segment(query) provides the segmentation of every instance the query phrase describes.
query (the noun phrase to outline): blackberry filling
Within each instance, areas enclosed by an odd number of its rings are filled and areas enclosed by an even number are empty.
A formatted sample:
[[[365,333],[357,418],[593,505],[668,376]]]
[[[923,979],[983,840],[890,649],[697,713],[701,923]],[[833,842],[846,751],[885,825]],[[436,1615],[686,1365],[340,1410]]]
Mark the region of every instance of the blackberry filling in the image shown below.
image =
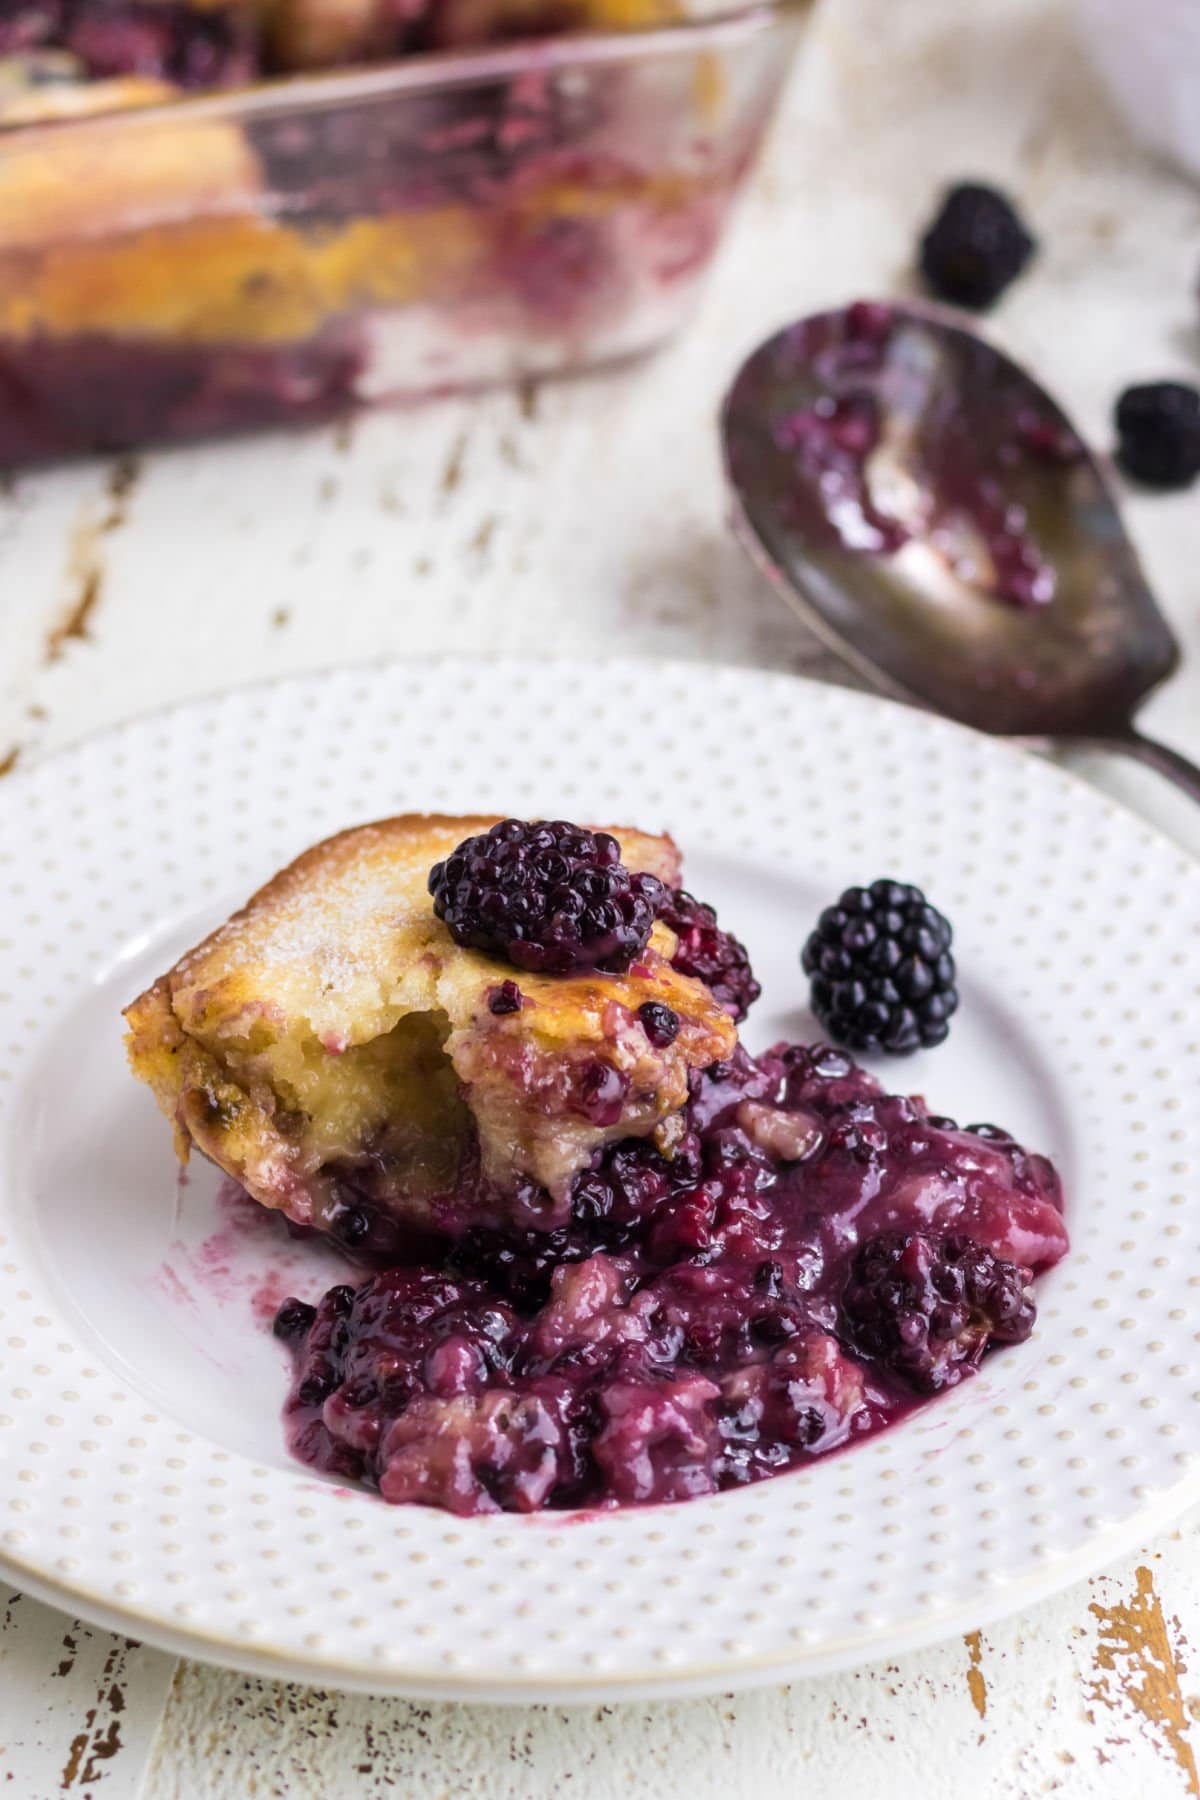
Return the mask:
[[[882,1362],[919,1392],[932,1393],[955,1384],[976,1367],[989,1343],[1022,1342],[1031,1332],[1037,1314],[1029,1287],[1030,1273],[965,1237],[889,1232],[863,1242],[856,1256],[842,1303],[852,1339],[864,1353]]]
[[[337,219],[357,214],[459,204],[486,208],[495,205],[514,180],[531,167],[546,167],[586,134],[597,105],[596,94],[573,95],[557,75],[532,69],[510,80],[427,96],[409,95],[403,106],[335,107],[303,116],[264,117],[251,124],[250,137],[274,186],[304,195],[304,212],[313,219]]]
[[[665,890],[658,907],[658,917],[675,932],[679,941],[671,963],[679,972],[702,980],[736,1021],[742,1021],[762,990],[755,978],[744,946],[733,934],[718,927],[716,911],[683,889]]]
[[[1036,1316],[1029,1282],[1066,1252],[1060,1185],[1051,1164],[993,1125],[962,1130],[915,1099],[888,1094],[840,1048],[779,1044],[756,1060],[740,1049],[696,1081],[673,1155],[640,1141],[610,1145],[572,1185],[569,1221],[554,1231],[474,1231],[360,1283],[332,1288],[316,1309],[289,1299],[275,1323],[296,1364],[286,1415],[290,1447],[305,1464],[375,1487],[387,1500],[432,1504],[463,1515],[687,1499],[770,1477],[891,1424],[927,1395],[970,1376],[989,1349],[1026,1338]]]
[[[649,1040],[656,1048],[667,1048],[678,1034],[680,1022],[678,1015],[669,1007],[659,1002],[647,1001],[638,1008],[638,1016]]]

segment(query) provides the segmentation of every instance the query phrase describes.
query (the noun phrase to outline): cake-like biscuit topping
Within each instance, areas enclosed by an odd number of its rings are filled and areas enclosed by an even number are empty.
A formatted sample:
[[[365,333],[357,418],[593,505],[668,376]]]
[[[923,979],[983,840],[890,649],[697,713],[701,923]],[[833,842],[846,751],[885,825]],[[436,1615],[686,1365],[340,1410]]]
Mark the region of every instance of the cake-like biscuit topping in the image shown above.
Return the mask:
[[[130,1062],[175,1124],[181,1155],[194,1144],[267,1206],[356,1244],[390,1226],[455,1234],[471,1226],[508,1224],[553,1230],[568,1215],[570,1183],[604,1145],[622,1138],[651,1138],[668,1152],[692,1073],[730,1055],[737,1038],[731,1019],[703,982],[672,969],[675,935],[657,922],[644,949],[623,973],[522,974],[510,1006],[511,964],[454,942],[426,890],[430,868],[494,819],[408,815],[342,833],[312,848],[274,878],[224,925],[183,957],[128,1008]],[[677,887],[680,858],[670,839],[616,828],[626,867]],[[655,1027],[662,1007],[679,1019],[674,1036]]]

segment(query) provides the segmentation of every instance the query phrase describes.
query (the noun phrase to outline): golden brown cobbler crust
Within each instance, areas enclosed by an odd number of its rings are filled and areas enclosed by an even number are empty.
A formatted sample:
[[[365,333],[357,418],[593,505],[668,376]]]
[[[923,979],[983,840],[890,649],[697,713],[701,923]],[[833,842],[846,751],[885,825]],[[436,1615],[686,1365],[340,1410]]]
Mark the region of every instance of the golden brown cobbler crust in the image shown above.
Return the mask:
[[[704,985],[671,969],[672,933],[657,923],[646,951],[626,973],[537,976],[455,943],[434,913],[427,889],[428,870],[466,837],[487,829],[495,817],[409,814],[344,831],[303,853],[127,1007],[129,1061],[174,1124],[181,1155],[194,1144],[262,1201],[303,1223],[323,1224],[337,1170],[383,1145],[398,1188],[394,1205],[416,1224],[438,1224],[436,1203],[477,1133],[483,1171],[496,1192],[509,1194],[525,1175],[563,1201],[571,1178],[604,1143],[626,1136],[652,1136],[666,1146],[687,1095],[688,1073],[731,1053],[735,1027]],[[579,1112],[576,1101],[580,1068],[598,1061],[620,1071],[628,1090],[619,1122],[598,1127]],[[627,866],[679,882],[679,854],[671,839],[614,826]],[[636,1017],[648,999],[670,1005],[682,1022],[674,1044],[655,1049]],[[492,1015],[487,995],[505,979],[517,979],[524,1001],[519,1013]]]

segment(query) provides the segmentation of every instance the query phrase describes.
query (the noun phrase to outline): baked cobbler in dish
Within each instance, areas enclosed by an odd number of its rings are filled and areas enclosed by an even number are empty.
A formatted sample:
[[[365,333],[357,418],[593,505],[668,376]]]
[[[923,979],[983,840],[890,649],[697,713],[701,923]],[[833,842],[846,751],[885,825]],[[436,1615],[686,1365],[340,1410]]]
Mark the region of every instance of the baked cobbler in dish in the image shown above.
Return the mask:
[[[274,1321],[295,1362],[285,1421],[292,1450],[306,1465],[375,1487],[387,1501],[428,1503],[467,1514],[686,1499],[757,1481],[876,1431],[974,1372],[989,1351],[1027,1339],[1036,1319],[1032,1282],[1068,1249],[1056,1170],[994,1125],[959,1126],[915,1098],[890,1095],[840,1047],[779,1044],[756,1058],[739,1042],[737,1024],[759,992],[745,947],[681,884],[680,856],[670,838],[551,822],[408,816],[345,832],[303,855],[128,1008],[130,1061],[174,1123],[181,1152],[198,1147],[264,1205],[337,1239],[359,1265],[316,1306],[291,1298]]]
[[[338,416],[355,406],[545,372],[646,349],[680,318],[763,129],[783,69],[765,45],[634,49],[639,35],[678,11],[672,0],[97,0],[26,0],[0,13],[0,465]],[[627,35],[629,54],[555,52],[527,39],[601,32]],[[409,82],[366,67],[397,58],[433,70]]]

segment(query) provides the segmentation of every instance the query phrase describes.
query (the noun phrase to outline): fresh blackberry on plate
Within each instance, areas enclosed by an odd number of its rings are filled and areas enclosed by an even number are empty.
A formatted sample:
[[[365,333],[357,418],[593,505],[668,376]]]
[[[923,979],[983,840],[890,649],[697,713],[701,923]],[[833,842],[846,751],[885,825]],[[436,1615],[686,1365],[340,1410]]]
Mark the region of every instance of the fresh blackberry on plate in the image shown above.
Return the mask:
[[[1120,396],[1114,412],[1118,439],[1117,460],[1127,473],[1147,485],[1166,489],[1187,486],[1200,474],[1200,391],[1188,384],[1166,381],[1128,387]]]
[[[1037,245],[1007,196],[984,184],[964,183],[952,187],[945,195],[942,206],[921,240],[920,267],[927,285],[937,297],[970,309],[983,309],[991,305],[1023,269]]]
[[[1022,1342],[1030,1335],[1037,1315],[1027,1270],[1001,1259],[968,1237],[899,1232],[881,1233],[859,1245],[843,1295],[842,1308],[849,1337],[858,1351],[887,1367],[917,1391],[930,1394],[957,1383],[977,1366],[989,1344]]]
[[[835,905],[825,909],[802,951],[802,967],[811,979],[811,1004],[815,1017],[835,1041],[855,1051],[906,1054],[941,1043],[948,1035],[949,1021],[958,1004],[955,963],[950,951],[952,927],[917,887],[882,878],[865,887],[848,887]]]
[[[740,1023],[762,990],[754,976],[746,949],[736,937],[719,927],[715,910],[683,889],[665,890],[658,907],[658,917],[675,932],[679,944],[671,960],[674,970],[703,981],[734,1020]]]
[[[620,845],[609,833],[591,831],[563,821],[529,823],[509,818],[464,841],[430,872],[428,883],[437,916],[444,920],[456,943],[502,956],[518,967],[538,973],[564,974],[590,968],[611,972],[623,972],[646,946],[665,888],[654,875],[630,872],[621,861]]]

